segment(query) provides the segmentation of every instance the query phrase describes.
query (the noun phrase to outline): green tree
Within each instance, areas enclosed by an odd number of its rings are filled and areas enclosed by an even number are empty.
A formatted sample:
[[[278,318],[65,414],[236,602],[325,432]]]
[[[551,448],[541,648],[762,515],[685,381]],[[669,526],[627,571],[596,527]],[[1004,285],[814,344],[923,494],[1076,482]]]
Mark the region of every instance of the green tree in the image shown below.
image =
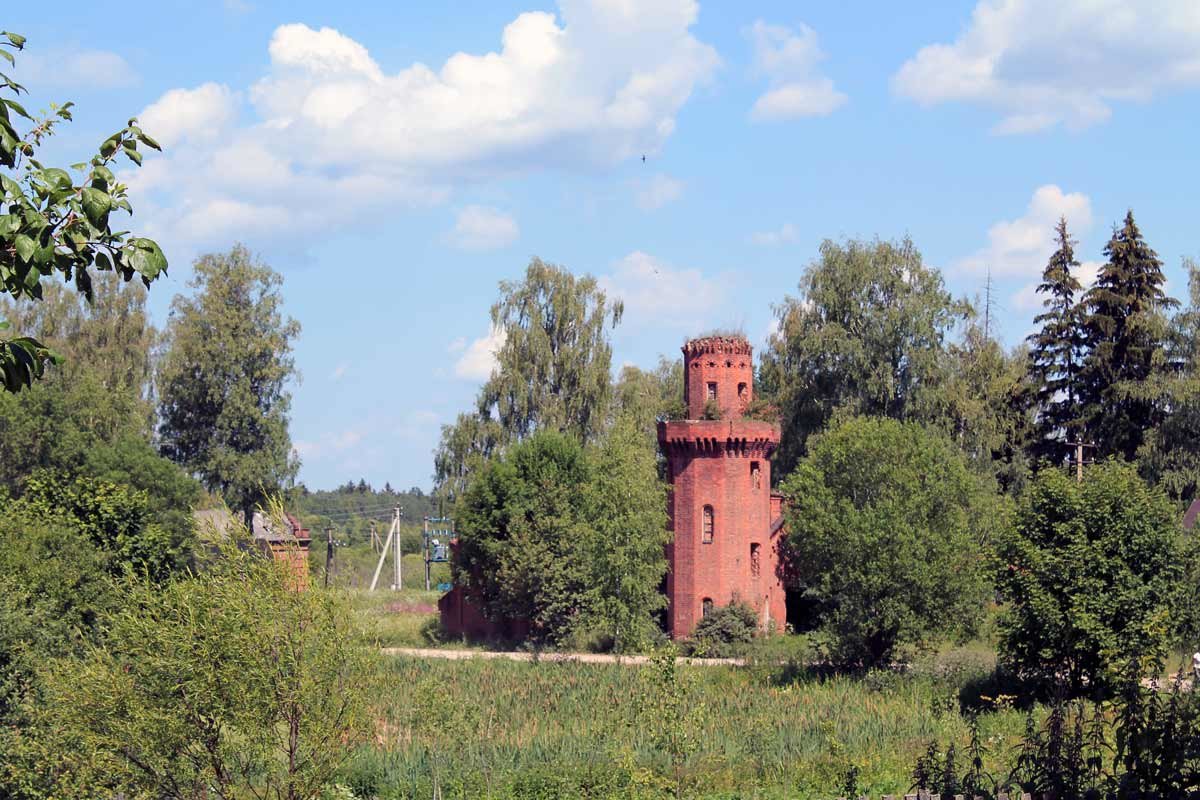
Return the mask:
[[[4,730],[22,721],[21,702],[35,686],[37,667],[53,656],[82,652],[84,644],[98,640],[102,622],[115,604],[115,596],[106,577],[107,558],[94,546],[75,521],[62,515],[47,515],[27,504],[10,501],[0,503],[0,752],[4,752]],[[5,779],[13,779],[0,768],[0,796],[5,796]]]
[[[786,474],[804,454],[808,436],[823,429],[837,408],[858,414],[881,415],[903,420],[919,418],[926,392],[939,381],[944,369],[944,344],[953,327],[966,314],[966,304],[954,301],[944,288],[941,274],[923,264],[920,254],[910,240],[888,242],[877,240],[823,241],[819,259],[808,266],[800,282],[800,296],[787,298],[775,309],[780,330],[772,337],[761,362],[762,395],[778,401],[782,412],[783,437],[777,457],[780,474]]]
[[[604,432],[611,395],[611,350],[605,326],[618,324],[624,310],[620,302],[610,304],[592,276],[576,277],[565,269],[533,258],[521,282],[501,281],[500,298],[491,308],[492,327],[504,340],[496,353],[497,366],[478,394],[475,413],[460,415],[454,426],[443,426],[441,443],[435,455],[435,479],[443,496],[460,497],[474,468],[491,454],[540,430],[561,431],[586,444]]]
[[[665,545],[669,542],[666,487],[659,479],[656,448],[646,447],[644,431],[634,417],[620,418],[599,445],[591,447],[588,454],[591,481],[585,490],[588,535],[583,547],[590,575],[582,626],[610,639],[616,651],[636,650],[646,645],[655,626],[652,616],[667,605],[659,587],[666,573]]]
[[[1080,412],[1077,382],[1085,345],[1079,298],[1083,288],[1073,273],[1080,266],[1074,255],[1075,240],[1069,235],[1065,218],[1060,218],[1056,230],[1058,247],[1049,260],[1036,291],[1044,296],[1044,310],[1033,319],[1040,329],[1028,337],[1028,371],[1037,412],[1036,434],[1029,452],[1034,459],[1060,463],[1067,452],[1064,443],[1079,435]]]
[[[651,614],[663,605],[657,589],[665,570],[665,490],[658,481],[652,455],[637,442],[641,434],[630,425],[620,425],[603,445],[586,451],[572,436],[542,430],[489,461],[472,481],[457,510],[458,557],[454,566],[456,579],[492,618],[528,620],[534,641],[561,642],[574,633],[606,637],[618,647],[637,646],[651,626]]]
[[[980,614],[987,587],[985,558],[992,529],[1003,517],[996,502],[947,436],[914,423],[860,417],[847,420],[816,438],[806,457],[780,487],[787,498],[786,519],[792,557],[800,580],[822,600],[821,629],[831,638],[834,657],[844,663],[887,664],[901,646],[920,644],[938,635],[968,631]]]
[[[144,454],[137,457],[141,463],[154,452],[150,444],[155,409],[150,399],[151,351],[159,338],[145,308],[147,292],[140,285],[124,285],[116,275],[100,274],[93,284],[93,300],[89,303],[62,285],[46,284],[41,303],[0,303],[0,315],[6,315],[21,329],[37,338],[55,341],[66,360],[36,385],[17,394],[0,393],[0,485],[19,494],[23,478],[38,468],[50,468],[74,475],[86,472],[91,461],[121,441],[124,455],[132,455],[133,442]],[[133,484],[156,495],[156,485]]]
[[[158,144],[138,128],[135,120],[103,141],[94,157],[73,167],[83,178],[77,183],[66,169],[45,166],[36,155],[60,123],[71,120],[71,103],[52,107],[49,115],[35,119],[16,99],[25,90],[0,71],[0,293],[30,302],[43,298],[43,279],[59,274],[90,302],[92,295],[92,268],[112,271],[128,282],[137,274],[146,286],[167,270],[167,260],[154,241],[113,230],[110,219],[113,210],[132,214],[125,185],[119,182],[111,169],[119,154],[140,165],[143,159],[138,144],[160,150]],[[0,339],[0,386],[13,393],[44,376],[45,365],[57,356],[39,340],[28,335]],[[0,32],[0,59],[15,64],[14,51],[23,50],[25,38],[15,33]],[[9,330],[12,324],[0,317],[0,332]],[[16,126],[23,120],[28,124],[23,134]]]
[[[683,364],[681,359],[670,360],[661,356],[658,363],[653,370],[645,370],[632,365],[623,365],[614,388],[614,416],[627,416],[656,443],[656,423],[663,420],[682,419],[687,415],[683,399]]]
[[[1158,392],[1163,401],[1165,416],[1148,434],[1138,454],[1140,469],[1144,477],[1163,488],[1172,498],[1184,505],[1190,504],[1198,495],[1200,487],[1200,267],[1190,258],[1184,260],[1184,268],[1188,276],[1189,304],[1173,317],[1167,337],[1167,361],[1170,368],[1156,377],[1161,387]]]
[[[1132,460],[1146,435],[1162,418],[1162,408],[1153,391],[1152,375],[1166,366],[1164,343],[1166,331],[1165,311],[1178,303],[1161,290],[1165,280],[1157,254],[1146,244],[1130,210],[1120,228],[1115,230],[1104,251],[1108,258],[1094,286],[1083,297],[1086,313],[1084,324],[1087,352],[1078,381],[1084,435],[1096,444],[1099,456],[1115,454]]]
[[[29,476],[20,502],[36,513],[49,517],[61,516],[68,520],[102,552],[110,556],[109,570],[119,575],[128,567],[152,580],[160,580],[190,564],[194,543],[194,532],[191,525],[182,528],[166,529],[152,520],[147,492],[95,478],[79,476],[71,479],[61,474],[40,470]]]
[[[1020,674],[1049,683],[1061,680],[1074,692],[1101,687],[1132,658],[1147,659],[1162,655],[1173,626],[1185,558],[1181,548],[1179,516],[1163,493],[1144,484],[1131,465],[1109,462],[1090,467],[1081,484],[1062,470],[1042,470],[1020,504],[1015,526],[998,540],[998,587],[1007,605],[1002,627],[1001,655]]]
[[[172,303],[172,317],[167,329],[167,344],[159,372],[161,452],[199,477],[210,492],[221,496],[248,521],[255,505],[293,480],[299,466],[291,447],[288,427],[291,396],[286,386],[296,377],[291,344],[301,329],[297,322],[282,315],[281,276],[257,260],[240,244],[227,253],[205,255],[196,260],[194,277],[189,284],[196,296],[176,296]]]
[[[988,335],[972,310],[968,315],[961,337],[947,345],[943,360],[942,376],[925,392],[920,418],[949,435],[978,473],[994,477],[1002,488],[1013,493],[1020,493],[1030,469],[1024,452],[1032,433],[1033,416],[1029,407],[1025,368],[1026,357],[1022,350],[1006,353],[998,341]]]
[[[220,798],[269,797],[290,800],[315,800],[330,783],[336,769],[369,732],[365,701],[368,656],[343,597],[322,589],[295,591],[289,573],[276,562],[229,545],[206,571],[158,586],[134,581],[125,588],[129,601],[109,621],[104,643],[78,658],[55,659],[45,670],[43,693],[29,737],[34,759],[54,766],[56,796],[127,794],[133,797],[193,798],[206,795]]]

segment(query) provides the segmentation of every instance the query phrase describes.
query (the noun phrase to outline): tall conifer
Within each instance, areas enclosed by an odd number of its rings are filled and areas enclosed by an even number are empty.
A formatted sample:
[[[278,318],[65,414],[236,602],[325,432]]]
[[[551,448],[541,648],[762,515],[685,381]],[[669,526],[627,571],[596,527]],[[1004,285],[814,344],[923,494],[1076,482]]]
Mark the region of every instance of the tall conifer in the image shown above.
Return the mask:
[[[1129,210],[1122,226],[1115,230],[1104,251],[1108,258],[1095,284],[1083,297],[1086,314],[1084,325],[1087,353],[1080,375],[1080,397],[1084,435],[1096,443],[1098,456],[1119,455],[1132,460],[1147,431],[1160,420],[1161,406],[1147,390],[1149,378],[1165,364],[1164,340],[1166,331],[1165,309],[1178,304],[1163,292],[1164,277],[1161,260],[1146,243]]]
[[[1084,343],[1080,307],[1077,300],[1083,288],[1072,271],[1080,265],[1074,254],[1075,241],[1069,234],[1065,218],[1060,218],[1056,228],[1058,247],[1047,263],[1036,291],[1044,296],[1044,311],[1033,320],[1041,327],[1039,331],[1029,336],[1029,371],[1037,411],[1036,434],[1031,450],[1034,459],[1059,462],[1066,453],[1064,443],[1076,435],[1080,413],[1077,383]]]

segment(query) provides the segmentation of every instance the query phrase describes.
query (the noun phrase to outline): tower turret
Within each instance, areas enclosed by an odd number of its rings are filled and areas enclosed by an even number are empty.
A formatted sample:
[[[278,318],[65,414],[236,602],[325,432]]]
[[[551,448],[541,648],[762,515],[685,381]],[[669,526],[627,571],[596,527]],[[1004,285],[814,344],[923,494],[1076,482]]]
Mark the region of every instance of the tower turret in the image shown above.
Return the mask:
[[[715,402],[722,418],[740,417],[752,400],[753,388],[753,372],[752,349],[745,337],[727,336],[711,336],[687,341],[682,349],[685,371],[684,398],[690,420],[704,419],[710,403]]]

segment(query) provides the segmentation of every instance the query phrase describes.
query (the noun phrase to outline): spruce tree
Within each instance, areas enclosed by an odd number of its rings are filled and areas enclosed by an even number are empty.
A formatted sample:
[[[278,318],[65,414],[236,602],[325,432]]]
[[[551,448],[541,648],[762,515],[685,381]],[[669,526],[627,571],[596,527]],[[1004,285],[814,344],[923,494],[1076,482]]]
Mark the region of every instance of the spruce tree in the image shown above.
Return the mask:
[[[1160,259],[1144,240],[1130,210],[1120,228],[1116,228],[1104,251],[1108,259],[1093,287],[1084,296],[1085,317],[1084,330],[1087,354],[1080,375],[1081,418],[1084,435],[1097,445],[1097,456],[1117,455],[1133,459],[1146,434],[1161,419],[1161,408],[1147,385],[1152,375],[1165,364],[1164,338],[1166,333],[1165,310],[1178,304],[1161,290],[1165,280]]]
[[[1041,330],[1029,336],[1028,371],[1037,412],[1031,455],[1036,460],[1061,461],[1065,452],[1064,443],[1076,435],[1080,413],[1077,381],[1084,342],[1080,309],[1077,299],[1083,288],[1072,271],[1080,265],[1074,254],[1075,241],[1069,234],[1065,218],[1060,218],[1056,228],[1058,247],[1047,263],[1037,290],[1043,297],[1044,311],[1033,319]]]

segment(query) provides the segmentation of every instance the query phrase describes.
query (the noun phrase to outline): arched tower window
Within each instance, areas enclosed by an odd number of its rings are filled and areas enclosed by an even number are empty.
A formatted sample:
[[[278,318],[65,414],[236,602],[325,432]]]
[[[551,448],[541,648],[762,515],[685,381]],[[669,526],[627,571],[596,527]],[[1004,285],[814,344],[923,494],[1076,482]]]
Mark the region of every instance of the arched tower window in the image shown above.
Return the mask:
[[[752,489],[757,490],[761,488],[761,469],[759,461],[752,461],[750,467],[750,473]]]
[[[753,577],[760,577],[761,571],[760,543],[750,543],[750,563],[751,573]]]
[[[702,601],[702,616],[706,617],[712,612],[713,608],[713,600],[710,598],[704,598]]]
[[[703,507],[702,520],[702,544],[712,544],[714,537],[714,513],[712,505],[706,505]]]
[[[713,401],[717,399],[717,390],[718,384],[715,382],[708,382],[706,387],[707,391],[706,396],[706,400]]]

